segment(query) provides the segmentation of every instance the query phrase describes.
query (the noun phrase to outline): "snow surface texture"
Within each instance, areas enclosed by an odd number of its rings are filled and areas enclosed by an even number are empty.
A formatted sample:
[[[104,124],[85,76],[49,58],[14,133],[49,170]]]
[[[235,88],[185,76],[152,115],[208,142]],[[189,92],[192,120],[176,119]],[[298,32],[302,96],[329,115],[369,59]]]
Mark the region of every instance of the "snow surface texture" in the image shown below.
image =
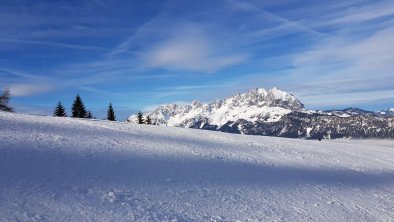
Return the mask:
[[[179,126],[188,128],[198,121],[205,120],[211,124],[219,127],[230,121],[235,121],[239,119],[243,119],[252,122],[259,120],[265,122],[274,122],[279,120],[282,116],[287,114],[294,110],[299,110],[303,108],[303,104],[292,95],[286,92],[282,91],[275,87],[275,88],[268,90],[260,88],[249,90],[248,92],[241,94],[236,94],[225,99],[212,102],[207,104],[203,104],[197,100],[193,101],[191,105],[179,106],[175,104],[171,104],[159,106],[156,110],[146,114],[143,116],[150,116],[156,125]],[[131,122],[137,122],[137,115],[131,115],[128,120]]]
[[[0,221],[394,221],[394,140],[369,141],[353,140],[313,141],[229,134],[217,132],[181,128],[65,118],[42,117],[0,112]]]

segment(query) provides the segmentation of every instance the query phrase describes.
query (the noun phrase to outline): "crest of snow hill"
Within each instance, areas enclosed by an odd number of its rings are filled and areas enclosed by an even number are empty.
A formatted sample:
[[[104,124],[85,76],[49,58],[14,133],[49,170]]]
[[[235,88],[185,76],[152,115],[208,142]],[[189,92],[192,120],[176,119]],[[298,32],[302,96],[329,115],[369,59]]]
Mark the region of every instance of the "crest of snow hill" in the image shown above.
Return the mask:
[[[324,111],[306,110],[301,102],[291,94],[275,88],[268,90],[257,88],[242,94],[236,94],[225,99],[219,99],[207,104],[203,104],[198,101],[194,101],[189,105],[180,106],[175,104],[169,104],[160,106],[151,112],[145,113],[144,116],[150,116],[153,124],[210,130],[241,134],[274,136],[294,138],[326,139],[335,138],[345,138],[349,137],[358,138],[394,138],[394,109],[392,108],[385,111],[376,112],[368,111],[356,108],[349,108],[341,110],[332,110]],[[128,120],[130,122],[136,122],[136,115],[131,115]]]

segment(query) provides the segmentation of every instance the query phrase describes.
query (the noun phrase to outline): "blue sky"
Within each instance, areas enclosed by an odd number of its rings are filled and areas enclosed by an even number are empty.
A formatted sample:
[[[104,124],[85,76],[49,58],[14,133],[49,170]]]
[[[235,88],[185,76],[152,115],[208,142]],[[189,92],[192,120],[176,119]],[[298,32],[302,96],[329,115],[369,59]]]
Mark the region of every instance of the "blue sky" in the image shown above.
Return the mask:
[[[18,112],[50,115],[57,101],[61,101],[69,111],[75,95],[79,93],[87,106],[99,119],[104,117],[108,103],[112,102],[120,120],[124,120],[128,115],[140,110],[147,110],[164,103],[186,103],[195,99],[206,102],[257,87],[270,88],[276,86],[297,96],[308,108],[317,109],[342,108],[352,106],[373,110],[379,110],[394,106],[394,1],[361,1],[357,0],[339,1],[283,1],[245,1],[231,0],[203,1],[107,1],[103,0],[75,1],[33,1],[1,0],[0,5],[0,88],[11,88],[12,104]]]

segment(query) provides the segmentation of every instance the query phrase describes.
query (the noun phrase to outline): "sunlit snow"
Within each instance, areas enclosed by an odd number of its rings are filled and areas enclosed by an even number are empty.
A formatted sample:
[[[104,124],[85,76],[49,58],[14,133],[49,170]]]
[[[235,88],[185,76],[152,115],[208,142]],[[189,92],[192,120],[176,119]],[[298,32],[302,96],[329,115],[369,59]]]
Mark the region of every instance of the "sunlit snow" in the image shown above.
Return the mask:
[[[31,116],[0,112],[0,221],[392,221],[394,216],[394,140],[352,140],[314,141],[255,136],[248,136],[180,128],[80,119]]]

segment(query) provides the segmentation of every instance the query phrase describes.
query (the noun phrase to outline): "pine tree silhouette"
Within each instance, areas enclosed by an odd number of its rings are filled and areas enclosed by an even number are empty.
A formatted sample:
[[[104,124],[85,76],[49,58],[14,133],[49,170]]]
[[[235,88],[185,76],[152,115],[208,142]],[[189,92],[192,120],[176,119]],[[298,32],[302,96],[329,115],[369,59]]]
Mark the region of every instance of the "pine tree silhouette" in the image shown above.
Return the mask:
[[[72,108],[72,117],[79,118],[87,118],[87,112],[82,100],[78,93],[73,103]]]
[[[139,111],[137,117],[137,123],[140,124],[144,124],[143,113],[142,115],[141,111]]]
[[[112,121],[116,121],[116,117],[111,103],[110,102],[107,112],[107,120]]]
[[[53,111],[53,116],[62,117],[67,117],[67,115],[64,107],[61,103],[60,100],[55,108],[54,113]]]
[[[13,112],[12,106],[11,108],[8,103],[9,103],[10,97],[10,93],[9,89],[5,89],[2,94],[1,96],[0,94],[0,111]]]
[[[90,110],[89,110],[87,114],[87,118],[92,119],[93,117],[93,116]]]
[[[150,116],[147,116],[145,122],[146,124],[151,125],[152,124],[152,120],[151,120]]]

